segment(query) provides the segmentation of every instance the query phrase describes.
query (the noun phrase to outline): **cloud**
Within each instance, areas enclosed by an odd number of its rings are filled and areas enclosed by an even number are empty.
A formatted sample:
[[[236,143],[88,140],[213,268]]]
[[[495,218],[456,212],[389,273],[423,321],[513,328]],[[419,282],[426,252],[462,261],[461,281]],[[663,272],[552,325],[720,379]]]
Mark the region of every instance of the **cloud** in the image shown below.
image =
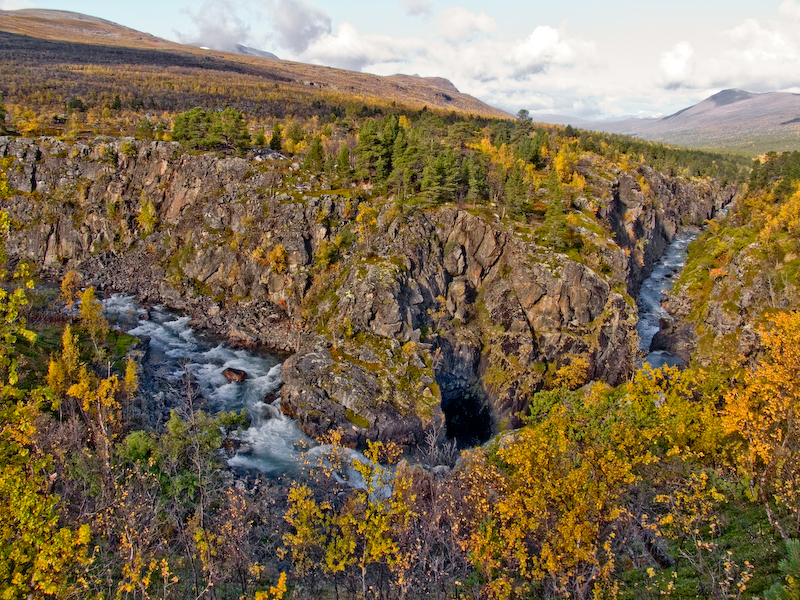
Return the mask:
[[[434,6],[432,0],[400,0],[399,3],[402,8],[408,16],[423,16],[431,14]]]
[[[17,10],[22,9],[35,8],[31,1],[25,0],[0,0],[0,10]]]
[[[360,71],[367,67],[385,64],[406,64],[418,56],[426,54],[426,44],[419,38],[393,38],[389,36],[374,34],[362,36],[350,22],[344,22],[339,25],[335,34],[327,33],[316,38],[301,56],[305,59],[317,63],[351,70]]]
[[[679,88],[712,91],[722,88],[740,88],[756,92],[779,90],[800,86],[800,7],[795,0],[784,0],[777,9],[780,19],[770,20],[747,19],[728,31],[714,32],[708,37],[714,41],[702,49],[700,40],[694,47],[683,41],[661,57],[662,88],[673,89]]]
[[[441,12],[437,18],[440,34],[444,39],[452,42],[469,39],[480,33],[489,34],[493,33],[497,29],[497,25],[493,18],[488,15],[484,12],[478,14],[470,12],[462,7],[451,7]]]
[[[272,25],[282,46],[293,52],[301,53],[321,37],[331,32],[331,19],[325,12],[302,0],[272,0],[267,4]]]
[[[559,31],[549,26],[539,26],[525,38],[516,44],[512,49],[510,55],[513,68],[512,78],[519,80],[524,79],[533,74],[542,73],[551,65],[569,65],[575,61],[579,53],[583,50],[589,50],[589,45],[572,40],[565,39]]]
[[[184,43],[226,51],[235,51],[235,46],[249,38],[250,26],[236,14],[236,5],[230,0],[207,0],[195,11],[187,10],[191,20],[197,31],[190,34],[176,32],[178,39]]]
[[[693,62],[694,50],[692,46],[689,42],[684,41],[677,43],[674,48],[662,54],[660,62],[661,73],[664,77],[664,85],[669,89],[675,89],[682,86],[689,77],[693,67]]]
[[[537,27],[520,39],[505,40],[484,36],[457,40],[415,37],[399,38],[386,35],[361,34],[352,23],[343,22],[332,33],[319,36],[296,60],[385,75],[400,73],[415,73],[425,76],[440,76],[450,79],[458,89],[514,114],[521,108],[587,115],[599,115],[601,98],[614,84],[610,75],[604,87],[597,85],[597,52],[593,43],[569,35],[565,30],[544,26]]]
[[[780,15],[796,20],[800,20],[800,6],[793,0],[784,0],[779,6],[778,11]]]

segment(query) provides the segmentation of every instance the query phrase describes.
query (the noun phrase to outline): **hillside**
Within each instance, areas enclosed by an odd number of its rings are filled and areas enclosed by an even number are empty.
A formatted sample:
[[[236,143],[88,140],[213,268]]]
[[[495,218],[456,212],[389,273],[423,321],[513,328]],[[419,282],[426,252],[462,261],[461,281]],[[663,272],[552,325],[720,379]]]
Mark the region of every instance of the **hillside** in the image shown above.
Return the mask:
[[[18,96],[36,95],[36,82],[57,79],[59,72],[70,71],[70,78],[77,78],[72,88],[77,95],[87,77],[85,66],[113,67],[122,84],[135,71],[151,67],[183,69],[181,73],[171,72],[169,77],[176,79],[201,71],[208,75],[208,87],[236,84],[253,87],[278,84],[282,94],[295,93],[329,103],[347,96],[357,96],[368,102],[385,105],[389,99],[399,105],[417,109],[424,107],[490,117],[509,118],[508,114],[489,106],[470,96],[458,92],[452,84],[443,87],[440,81],[416,77],[392,78],[274,59],[221,52],[173,43],[99,19],[74,12],[32,10],[0,11],[0,31],[5,32],[0,41],[0,66],[7,76],[1,84],[8,102],[16,102]],[[33,79],[29,84],[12,75],[34,68]],[[150,96],[157,96],[158,91],[148,90]]]
[[[593,122],[561,116],[544,117],[547,122],[570,124],[586,129],[629,135],[654,141],[690,147],[740,151],[755,155],[771,151],[781,152],[800,149],[800,94],[774,92],[757,94],[739,90],[730,89],[721,91],[697,104],[665,117],[656,119],[630,119],[619,121]]]
[[[37,33],[78,39],[33,38],[20,30],[0,32],[5,104],[0,103],[0,444],[0,594],[4,598],[224,600],[539,598],[546,600],[752,600],[789,596],[800,577],[800,564],[780,559],[797,554],[800,531],[800,430],[794,417],[800,396],[800,318],[796,280],[800,264],[800,154],[768,155],[756,164],[745,156],[679,148],[624,136],[451,110],[383,94],[393,86],[455,102],[458,93],[447,80],[403,75],[385,78],[190,48],[136,46],[136,33],[99,20],[60,13],[35,13]],[[642,367],[636,299],[647,277],[679,233],[701,234],[667,304],[675,319],[662,319],[661,343],[690,359],[686,369]],[[754,100],[736,93],[718,98],[709,111]],[[357,93],[320,81],[326,74],[365,91]],[[255,459],[276,450],[270,467]]]

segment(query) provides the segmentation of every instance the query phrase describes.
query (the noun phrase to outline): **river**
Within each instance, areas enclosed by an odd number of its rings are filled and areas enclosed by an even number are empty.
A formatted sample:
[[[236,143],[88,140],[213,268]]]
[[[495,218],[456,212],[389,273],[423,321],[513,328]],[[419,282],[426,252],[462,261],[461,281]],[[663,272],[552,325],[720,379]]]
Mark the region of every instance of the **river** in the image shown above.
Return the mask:
[[[686,251],[689,244],[700,235],[700,231],[684,231],[677,235],[667,248],[663,256],[655,266],[650,276],[643,281],[637,303],[639,315],[637,330],[640,339],[639,348],[644,356],[641,363],[649,363],[652,368],[659,368],[664,365],[675,366],[682,366],[683,362],[681,358],[674,354],[662,350],[654,351],[650,350],[654,336],[659,330],[660,319],[670,317],[662,305],[664,293],[672,289],[674,280],[685,264],[687,256]]]
[[[365,488],[360,474],[351,466],[354,460],[367,461],[363,454],[349,449],[317,444],[302,433],[295,421],[280,411],[281,363],[277,357],[243,350],[235,350],[218,341],[200,334],[190,326],[190,317],[179,315],[158,305],[148,311],[138,306],[133,295],[115,294],[103,301],[104,311],[112,326],[140,338],[147,338],[149,342],[140,377],[146,384],[141,392],[153,394],[168,388],[180,390],[188,376],[193,379],[211,412],[248,410],[251,425],[240,434],[241,448],[228,462],[229,466],[245,470],[254,469],[272,476],[295,475],[309,466],[331,463],[329,457],[332,452],[339,453],[335,463],[344,465],[342,470],[334,473],[336,479],[357,488]],[[231,382],[222,374],[225,368],[241,369],[247,373],[247,380],[240,382]]]
[[[280,411],[280,399],[275,397],[281,385],[281,364],[277,357],[228,348],[225,344],[197,334],[189,325],[190,317],[178,315],[158,306],[146,311],[137,305],[133,296],[116,294],[103,301],[105,312],[112,324],[136,337],[149,339],[149,346],[143,362],[141,378],[147,382],[165,383],[180,387],[188,374],[193,378],[212,412],[246,409],[250,416],[251,426],[241,434],[242,447],[246,449],[229,460],[230,466],[255,469],[270,474],[279,474],[298,469],[305,453],[313,444],[300,430],[295,422]],[[244,382],[229,382],[222,373],[225,368],[241,369],[249,375]],[[276,398],[270,403],[264,402],[269,398]]]
[[[133,295],[115,294],[103,301],[105,313],[112,325],[135,336],[149,339],[148,350],[143,361],[141,379],[149,384],[144,388],[151,390],[168,387],[179,388],[188,376],[192,377],[211,411],[238,411],[245,408],[250,416],[251,424],[240,436],[241,448],[228,462],[231,467],[256,470],[275,476],[298,471],[310,462],[322,460],[329,447],[317,445],[301,432],[296,422],[280,411],[281,364],[278,357],[229,348],[225,344],[197,333],[190,326],[190,317],[179,315],[157,305],[148,311],[138,306]],[[686,231],[676,236],[641,287],[638,303],[639,319],[637,327],[643,360],[656,369],[664,365],[681,365],[679,356],[663,351],[649,352],[653,337],[658,332],[660,319],[669,316],[661,304],[664,292],[672,288],[673,280],[685,264],[687,246],[700,232]],[[245,371],[249,375],[244,382],[229,382],[222,373],[227,367]],[[341,476],[357,487],[362,485],[356,473],[350,469]],[[347,451],[350,459],[364,460],[360,453]]]

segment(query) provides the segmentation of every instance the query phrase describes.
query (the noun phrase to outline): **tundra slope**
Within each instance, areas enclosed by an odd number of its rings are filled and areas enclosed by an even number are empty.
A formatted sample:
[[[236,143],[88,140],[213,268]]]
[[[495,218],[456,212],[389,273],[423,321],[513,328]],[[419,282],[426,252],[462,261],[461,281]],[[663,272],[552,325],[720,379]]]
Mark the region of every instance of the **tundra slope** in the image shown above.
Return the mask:
[[[596,192],[576,201],[574,233],[583,239],[584,255],[568,255],[537,244],[507,221],[452,205],[406,211],[382,197],[368,199],[364,189],[324,190],[319,179],[274,156],[227,157],[182,154],[177,143],[108,140],[92,144],[0,138],[0,156],[10,158],[9,183],[15,194],[1,207],[9,211],[15,228],[7,247],[11,258],[33,260],[53,275],[74,267],[89,285],[136,293],[143,302],[160,302],[193,315],[199,326],[211,328],[240,343],[294,353],[283,366],[283,410],[297,418],[306,434],[317,437],[333,427],[342,428],[347,443],[361,444],[367,439],[389,439],[412,446],[421,443],[426,425],[446,420],[450,435],[476,442],[498,429],[515,425],[531,394],[552,380],[556,369],[580,357],[588,363],[588,377],[618,384],[632,369],[636,352],[636,309],[631,297],[673,236],[683,227],[699,225],[732,199],[734,190],[710,181],[668,177],[640,164],[632,171],[613,170],[589,155],[577,167]],[[142,207],[149,202],[156,210],[152,230],[142,222]]]

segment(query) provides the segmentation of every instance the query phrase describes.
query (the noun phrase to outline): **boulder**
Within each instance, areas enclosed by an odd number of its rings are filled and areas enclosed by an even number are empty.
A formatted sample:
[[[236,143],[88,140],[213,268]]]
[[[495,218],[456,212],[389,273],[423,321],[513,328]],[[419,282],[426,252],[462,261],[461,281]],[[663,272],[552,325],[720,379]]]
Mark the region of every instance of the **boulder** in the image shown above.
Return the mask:
[[[233,382],[240,382],[244,381],[248,378],[248,374],[243,370],[229,367],[230,368],[226,368],[222,371],[222,375],[225,376],[228,381]]]

